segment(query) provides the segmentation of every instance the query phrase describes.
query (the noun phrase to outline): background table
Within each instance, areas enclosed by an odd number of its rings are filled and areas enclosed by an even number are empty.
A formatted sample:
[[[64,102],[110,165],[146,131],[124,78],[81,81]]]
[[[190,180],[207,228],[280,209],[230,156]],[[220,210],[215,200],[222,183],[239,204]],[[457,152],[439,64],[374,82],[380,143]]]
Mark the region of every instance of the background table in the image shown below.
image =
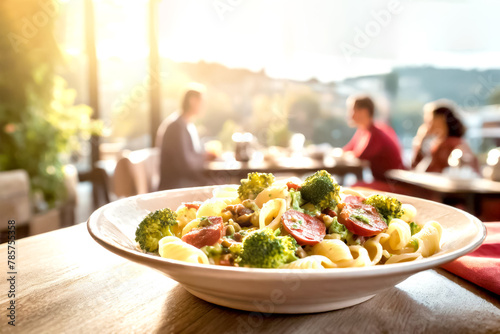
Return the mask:
[[[254,162],[222,161],[214,161],[208,162],[205,166],[205,171],[209,177],[221,184],[239,182],[240,179],[246,178],[248,173],[253,172],[258,172],[278,174],[283,173],[288,174],[301,175],[315,172],[323,169],[336,176],[339,183],[343,184],[343,177],[348,174],[354,174],[359,182],[363,179],[363,169],[369,167],[369,162],[354,158],[348,159],[344,159],[331,157],[320,160],[313,159],[306,157],[300,158],[283,158],[275,162],[263,161]]]
[[[413,276],[398,285],[379,294],[365,303],[342,310],[308,315],[286,315],[250,313],[217,306],[203,301],[186,292],[180,285],[158,272],[126,260],[105,250],[91,239],[83,223],[75,226],[18,241],[17,332],[26,333],[147,333],[157,332],[174,333],[180,332],[193,333],[358,333],[497,333],[500,328],[500,298],[441,269],[424,271]],[[7,286],[3,278],[0,299],[0,308],[5,314],[7,305]],[[1,267],[6,268],[6,244],[0,245]],[[6,318],[2,313],[0,328],[2,333],[7,329]]]
[[[246,178],[249,172],[260,172],[300,176],[306,174],[311,174],[319,170],[324,169],[336,176],[337,180],[340,184],[344,184],[344,177],[349,174],[353,174],[359,181],[363,179],[363,170],[369,167],[369,163],[353,157],[345,158],[327,157],[321,160],[304,157],[292,158],[284,157],[274,162],[264,160],[258,161],[252,161],[244,163],[233,160],[223,161],[222,160],[207,162],[204,167],[204,171],[209,180],[209,184],[230,184],[239,183],[242,178]],[[101,160],[96,163],[92,177],[94,206],[99,207],[110,202],[113,197],[120,196],[129,196],[158,190],[155,180],[159,180],[159,168],[151,159],[157,159],[159,153],[157,149],[143,149],[129,154],[127,158],[136,153],[138,157],[130,160],[130,165],[122,166],[122,178],[119,183],[122,188],[133,192],[116,194],[116,184],[113,180],[117,164],[117,160]],[[125,177],[124,170],[131,175]],[[144,190],[135,192],[137,190]]]
[[[467,207],[467,211],[477,216],[481,216],[481,203],[484,198],[493,198],[500,199],[500,183],[486,179],[480,178],[463,179],[451,178],[445,175],[438,173],[419,173],[411,171],[399,170],[391,170],[386,173],[387,178],[397,183],[401,183],[428,192],[436,193],[440,198],[440,202],[445,202],[450,198],[463,198]],[[424,195],[423,193],[418,195]]]

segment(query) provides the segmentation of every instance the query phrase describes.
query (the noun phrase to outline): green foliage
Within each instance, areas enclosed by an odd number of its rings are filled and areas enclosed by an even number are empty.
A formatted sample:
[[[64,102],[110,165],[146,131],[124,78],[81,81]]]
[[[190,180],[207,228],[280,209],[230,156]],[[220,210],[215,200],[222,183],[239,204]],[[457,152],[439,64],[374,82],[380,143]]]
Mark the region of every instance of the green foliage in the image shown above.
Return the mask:
[[[295,253],[297,246],[296,240],[289,236],[277,236],[272,229],[267,228],[250,234],[244,238],[242,248],[234,249],[232,251],[238,251],[239,256],[237,257],[236,262],[243,266],[246,266],[260,268],[277,268],[284,264],[297,260]]]
[[[394,198],[384,195],[380,194],[372,195],[365,199],[364,204],[373,205],[386,221],[388,223],[395,218],[400,218],[404,212],[401,208],[401,202]]]
[[[268,187],[274,182],[275,178],[273,174],[269,173],[264,173],[252,172],[254,173],[249,173],[247,179],[241,179],[241,184],[238,189],[239,196],[242,200],[247,199],[253,199],[263,190]]]
[[[141,222],[136,230],[136,238],[135,239],[139,244],[142,250],[149,252],[157,252],[158,248],[158,243],[164,236],[174,236],[171,228],[177,224],[177,214],[170,209],[166,208],[149,213]]]
[[[329,173],[324,170],[321,170],[306,178],[303,183],[300,191],[303,199],[317,206],[321,210],[328,208],[334,209],[340,201],[340,187]]]
[[[29,173],[32,192],[42,195],[49,207],[53,207],[65,198],[63,163],[63,154],[68,154],[77,149],[80,140],[88,140],[91,133],[97,133],[100,124],[90,121],[91,109],[84,105],[74,106],[75,91],[67,88],[65,80],[55,75],[55,68],[62,59],[53,35],[53,19],[49,18],[48,24],[38,27],[32,21],[33,16],[42,10],[37,0],[22,0],[20,1],[5,1],[0,4],[0,46],[1,54],[0,75],[0,170],[24,169]],[[30,35],[26,34],[26,27],[32,25]]]

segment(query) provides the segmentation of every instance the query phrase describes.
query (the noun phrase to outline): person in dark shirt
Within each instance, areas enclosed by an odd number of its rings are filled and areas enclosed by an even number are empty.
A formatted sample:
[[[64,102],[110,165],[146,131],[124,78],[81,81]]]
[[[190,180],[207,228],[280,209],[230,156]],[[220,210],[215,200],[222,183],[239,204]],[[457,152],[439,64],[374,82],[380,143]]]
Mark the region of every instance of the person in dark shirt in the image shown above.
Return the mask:
[[[449,166],[448,160],[453,150],[458,149],[462,152],[460,157],[464,163],[468,164],[475,172],[479,173],[479,165],[476,157],[463,137],[465,135],[466,129],[462,122],[459,118],[452,103],[446,100],[438,100],[424,105],[424,122],[418,130],[413,142],[413,154],[412,167],[418,171],[433,172],[440,173]],[[424,148],[426,140],[430,145],[429,151]]]
[[[204,111],[204,102],[203,95],[200,91],[191,89],[186,92],[182,101],[181,114],[174,120],[167,118],[161,126],[160,124],[160,129],[165,129],[163,134],[159,133],[157,137],[158,144],[161,148],[160,167],[160,190],[207,185],[207,179],[204,174],[203,169],[205,161],[209,158],[202,146],[195,126],[193,122]]]
[[[342,149],[346,152],[352,152],[353,155],[360,159],[369,161],[370,163],[373,176],[376,181],[386,181],[385,172],[392,169],[405,169],[402,160],[399,141],[393,129],[385,124],[375,124],[374,120],[375,106],[371,98],[367,96],[355,96],[348,99],[347,104],[349,115],[350,123],[355,126],[357,130],[350,142]]]

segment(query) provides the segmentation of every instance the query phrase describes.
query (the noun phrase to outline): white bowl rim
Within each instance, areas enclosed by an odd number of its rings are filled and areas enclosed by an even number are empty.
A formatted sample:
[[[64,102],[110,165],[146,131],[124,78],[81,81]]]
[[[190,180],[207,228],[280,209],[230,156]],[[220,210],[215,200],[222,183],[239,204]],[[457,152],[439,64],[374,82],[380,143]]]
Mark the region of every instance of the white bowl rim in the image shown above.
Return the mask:
[[[169,259],[135,250],[108,242],[99,232],[97,227],[101,213],[112,205],[116,205],[120,201],[140,198],[146,196],[166,194],[180,190],[191,190],[212,188],[215,186],[206,186],[204,187],[197,187],[168,190],[128,197],[106,204],[92,213],[87,222],[87,229],[94,240],[109,251],[132,261],[144,264],[148,263],[156,265],[155,267],[168,265],[172,268],[177,267],[191,268],[196,270],[223,274],[229,272],[235,275],[253,273],[263,278],[278,274],[298,274],[302,273],[316,277],[359,277],[385,276],[417,272],[433,268],[452,261],[478,248],[486,237],[486,227],[479,219],[460,209],[452,207],[466,216],[473,223],[480,229],[472,241],[467,245],[444,254],[437,254],[420,260],[386,265],[379,265],[364,267],[336,268],[322,269],[299,269],[251,268],[198,264]],[[441,203],[424,199],[413,197],[418,200],[449,208],[451,207]],[[404,196],[410,198],[411,196],[396,194],[391,194],[395,196]]]

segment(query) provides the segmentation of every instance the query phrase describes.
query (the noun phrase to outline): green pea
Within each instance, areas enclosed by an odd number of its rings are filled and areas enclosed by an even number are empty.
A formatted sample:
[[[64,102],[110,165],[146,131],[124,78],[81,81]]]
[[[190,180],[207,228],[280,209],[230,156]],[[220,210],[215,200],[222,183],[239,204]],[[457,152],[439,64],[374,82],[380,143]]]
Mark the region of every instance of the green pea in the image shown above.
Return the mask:
[[[235,227],[233,225],[230,225],[226,226],[226,228],[225,235],[229,236],[234,234],[235,232]]]
[[[240,225],[238,223],[234,222],[231,223],[231,224],[234,228],[235,232],[239,232],[241,229]]]

